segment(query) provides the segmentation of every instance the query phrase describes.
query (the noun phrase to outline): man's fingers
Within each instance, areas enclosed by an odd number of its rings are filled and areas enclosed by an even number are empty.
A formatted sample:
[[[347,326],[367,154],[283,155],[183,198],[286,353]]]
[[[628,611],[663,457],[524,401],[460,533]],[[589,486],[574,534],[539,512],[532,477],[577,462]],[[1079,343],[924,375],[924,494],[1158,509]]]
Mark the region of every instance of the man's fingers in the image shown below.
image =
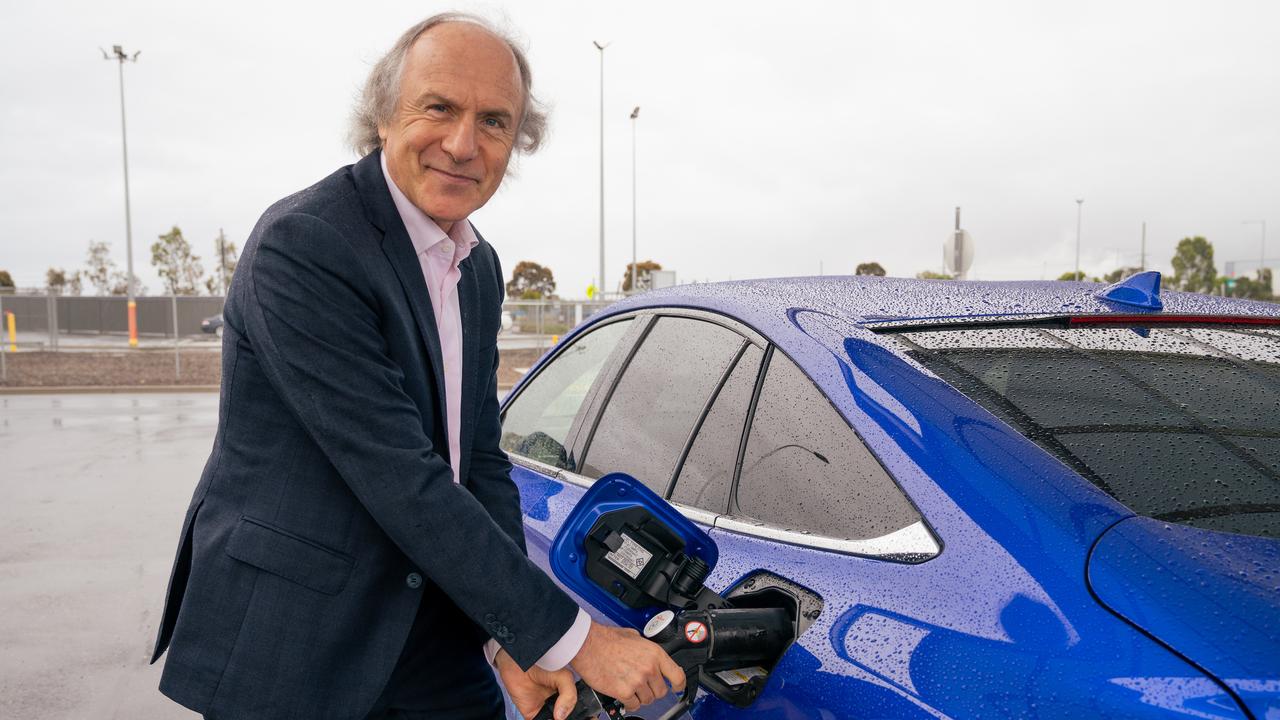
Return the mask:
[[[554,713],[556,720],[563,720],[569,716],[577,702],[577,690],[571,673],[564,671],[554,673],[555,689],[559,696],[555,702]]]
[[[683,669],[664,653],[660,659],[660,669],[662,674],[667,680],[676,692],[684,692],[686,679]]]
[[[655,700],[664,697],[667,693],[667,688],[666,684],[660,675],[650,679],[648,683],[649,690],[652,693]]]
[[[653,702],[655,698],[651,689],[647,682],[641,682],[636,689],[636,695],[639,700],[641,705],[647,705]]]

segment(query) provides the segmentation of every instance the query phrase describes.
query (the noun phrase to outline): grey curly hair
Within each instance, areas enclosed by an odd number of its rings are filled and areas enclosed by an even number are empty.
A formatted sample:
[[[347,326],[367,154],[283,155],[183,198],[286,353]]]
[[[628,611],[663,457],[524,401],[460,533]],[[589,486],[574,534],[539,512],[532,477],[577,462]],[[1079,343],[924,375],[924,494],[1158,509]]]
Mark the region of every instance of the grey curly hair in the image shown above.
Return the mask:
[[[445,23],[462,22],[476,25],[492,33],[506,44],[514,56],[522,83],[524,101],[516,135],[515,149],[526,154],[533,153],[540,147],[546,131],[547,117],[544,107],[531,93],[532,80],[530,67],[525,53],[513,38],[495,28],[491,23],[477,16],[459,12],[447,12],[431,16],[408,29],[372,68],[358,99],[351,118],[348,140],[353,150],[362,157],[381,147],[378,126],[390,122],[398,102],[401,77],[405,58],[409,50],[420,36],[432,28]]]

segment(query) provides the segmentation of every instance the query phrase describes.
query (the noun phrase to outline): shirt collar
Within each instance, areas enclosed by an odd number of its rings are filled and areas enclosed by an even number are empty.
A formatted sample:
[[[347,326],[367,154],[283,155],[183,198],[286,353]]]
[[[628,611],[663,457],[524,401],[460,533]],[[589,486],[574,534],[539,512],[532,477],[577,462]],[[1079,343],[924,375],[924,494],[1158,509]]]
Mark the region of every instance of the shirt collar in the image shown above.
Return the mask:
[[[469,221],[464,219],[454,223],[449,233],[445,233],[429,216],[409,200],[395,183],[388,171],[385,153],[380,153],[380,163],[383,175],[395,205],[417,254],[422,255],[445,239],[451,239],[455,244],[455,262],[460,262],[470,254],[472,248],[479,242]]]

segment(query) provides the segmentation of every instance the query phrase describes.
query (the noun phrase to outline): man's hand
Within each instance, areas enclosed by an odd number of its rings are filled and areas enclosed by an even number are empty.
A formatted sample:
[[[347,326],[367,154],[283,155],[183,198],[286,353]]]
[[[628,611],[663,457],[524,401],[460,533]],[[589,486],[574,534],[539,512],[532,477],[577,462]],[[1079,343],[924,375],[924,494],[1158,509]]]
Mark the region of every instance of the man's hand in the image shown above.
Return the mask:
[[[667,680],[678,693],[684,689],[685,677],[683,670],[656,644],[644,638],[636,630],[607,626],[592,622],[584,644],[570,664],[590,687],[623,703],[630,712],[667,694]]]
[[[510,697],[523,717],[530,720],[540,711],[547,698],[554,693],[559,693],[554,709],[554,716],[559,720],[566,718],[577,702],[577,694],[573,674],[567,669],[551,672],[534,666],[527,672],[523,671],[504,650],[499,650],[494,660],[500,678]]]

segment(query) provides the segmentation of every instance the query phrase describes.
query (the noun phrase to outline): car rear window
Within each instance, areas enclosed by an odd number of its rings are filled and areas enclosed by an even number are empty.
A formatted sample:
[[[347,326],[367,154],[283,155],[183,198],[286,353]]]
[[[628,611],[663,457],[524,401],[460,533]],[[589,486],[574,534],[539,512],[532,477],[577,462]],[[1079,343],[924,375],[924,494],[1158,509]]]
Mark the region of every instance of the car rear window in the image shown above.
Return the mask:
[[[1006,328],[904,332],[895,334],[913,358],[1140,515],[1209,529],[1280,539],[1280,333],[1265,328]]]

